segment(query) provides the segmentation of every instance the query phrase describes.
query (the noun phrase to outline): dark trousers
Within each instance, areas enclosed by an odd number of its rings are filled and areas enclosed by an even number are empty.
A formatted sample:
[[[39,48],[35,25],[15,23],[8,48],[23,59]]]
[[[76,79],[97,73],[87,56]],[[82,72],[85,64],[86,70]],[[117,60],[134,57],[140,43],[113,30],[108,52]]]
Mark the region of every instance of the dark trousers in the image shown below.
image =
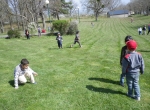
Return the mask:
[[[58,42],[58,47],[61,48],[62,48],[62,41],[59,41],[58,39],[57,44]]]
[[[81,48],[81,42],[80,44],[79,40],[75,40],[74,43],[74,44],[78,43]]]
[[[29,33],[27,36],[26,34],[27,39],[30,39]]]
[[[148,35],[150,31],[149,29],[147,35]]]

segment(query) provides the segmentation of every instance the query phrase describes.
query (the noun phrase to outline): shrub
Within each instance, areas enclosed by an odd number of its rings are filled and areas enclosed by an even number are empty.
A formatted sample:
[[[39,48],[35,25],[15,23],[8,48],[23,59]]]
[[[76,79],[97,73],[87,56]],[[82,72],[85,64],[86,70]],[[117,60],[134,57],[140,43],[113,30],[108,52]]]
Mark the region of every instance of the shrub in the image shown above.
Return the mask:
[[[69,26],[69,22],[65,20],[58,20],[53,22],[53,27],[51,27],[55,30],[58,30],[62,35],[67,33],[68,28]]]
[[[7,33],[10,39],[11,38],[20,38],[21,37],[21,33],[17,30],[9,30]]]
[[[78,29],[78,26],[76,22],[70,22],[68,32],[67,30],[67,34],[71,35],[75,34]]]

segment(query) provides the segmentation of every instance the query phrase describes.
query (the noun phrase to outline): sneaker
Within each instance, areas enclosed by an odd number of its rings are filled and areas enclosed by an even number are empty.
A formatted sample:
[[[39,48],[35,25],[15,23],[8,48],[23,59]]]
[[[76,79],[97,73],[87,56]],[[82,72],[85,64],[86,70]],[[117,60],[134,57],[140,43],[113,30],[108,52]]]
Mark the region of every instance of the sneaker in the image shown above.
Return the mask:
[[[133,95],[129,95],[127,92],[127,96],[134,99],[134,96]]]
[[[37,84],[37,82],[33,82],[35,83],[31,83],[33,84]]]
[[[140,101],[140,97],[136,97],[135,100]]]

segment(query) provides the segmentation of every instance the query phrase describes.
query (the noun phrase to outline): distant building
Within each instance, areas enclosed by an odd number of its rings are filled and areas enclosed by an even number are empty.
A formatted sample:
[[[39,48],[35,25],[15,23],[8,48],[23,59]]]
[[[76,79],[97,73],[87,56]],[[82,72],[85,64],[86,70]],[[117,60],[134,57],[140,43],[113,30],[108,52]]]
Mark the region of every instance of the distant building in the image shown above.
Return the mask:
[[[120,17],[120,18],[124,17],[128,17],[130,14],[131,13],[127,10],[116,10],[114,11],[110,11],[107,13],[107,17],[112,18],[116,18]]]

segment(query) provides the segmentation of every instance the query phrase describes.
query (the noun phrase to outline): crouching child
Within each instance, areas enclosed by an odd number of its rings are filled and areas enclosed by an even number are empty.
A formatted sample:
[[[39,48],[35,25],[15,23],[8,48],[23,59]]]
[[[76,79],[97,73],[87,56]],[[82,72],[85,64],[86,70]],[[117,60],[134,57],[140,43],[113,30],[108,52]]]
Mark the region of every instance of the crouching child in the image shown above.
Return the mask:
[[[26,77],[27,78],[29,78],[29,79],[32,84],[36,84],[34,77],[34,76],[39,75],[37,73],[32,70],[29,66],[29,61],[26,59],[22,59],[19,65],[16,66],[14,72],[14,83],[15,89],[18,89],[20,87],[17,85],[21,84],[25,84],[27,81]]]

